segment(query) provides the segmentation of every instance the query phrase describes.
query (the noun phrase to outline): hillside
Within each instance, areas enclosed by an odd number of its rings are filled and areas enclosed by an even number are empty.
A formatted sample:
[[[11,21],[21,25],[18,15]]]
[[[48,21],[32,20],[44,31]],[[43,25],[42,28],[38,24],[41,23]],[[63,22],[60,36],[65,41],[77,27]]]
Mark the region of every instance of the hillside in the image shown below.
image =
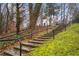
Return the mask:
[[[77,55],[75,56],[79,55],[79,24],[73,24],[73,25],[67,28],[67,30],[56,35],[56,37],[54,40],[53,38],[49,39],[49,41],[37,48],[33,51],[29,53],[29,55],[36,56],[66,56],[75,55],[73,56]]]

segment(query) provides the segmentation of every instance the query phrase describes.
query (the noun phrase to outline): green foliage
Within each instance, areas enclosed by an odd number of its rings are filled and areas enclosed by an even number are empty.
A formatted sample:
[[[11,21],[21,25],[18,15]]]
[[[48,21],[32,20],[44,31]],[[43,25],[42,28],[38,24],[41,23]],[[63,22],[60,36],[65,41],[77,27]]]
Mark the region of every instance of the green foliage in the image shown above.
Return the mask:
[[[65,31],[56,35],[56,37],[53,41],[53,38],[49,39],[49,41],[42,45],[38,48],[28,54],[28,55],[37,56],[67,56],[74,55],[72,56],[79,55],[79,24],[75,24],[70,27],[68,27],[67,31]]]
[[[21,35],[16,35],[17,40],[18,39],[21,38]]]
[[[73,20],[73,23],[79,23],[79,13],[75,16],[75,20]]]

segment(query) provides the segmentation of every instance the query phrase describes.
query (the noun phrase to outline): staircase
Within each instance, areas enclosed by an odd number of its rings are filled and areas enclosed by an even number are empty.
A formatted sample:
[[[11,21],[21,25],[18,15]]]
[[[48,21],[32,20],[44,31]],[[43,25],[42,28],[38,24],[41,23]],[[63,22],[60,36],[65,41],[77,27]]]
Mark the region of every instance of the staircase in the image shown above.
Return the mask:
[[[36,48],[40,46],[40,45],[44,43],[51,37],[53,36],[49,33],[52,33],[52,31],[47,34],[41,37],[35,38],[37,39],[30,40],[27,42],[26,42],[23,40],[21,44],[22,45],[22,49],[21,50],[20,49],[20,45],[14,45],[10,50],[10,48],[5,50],[1,55],[0,53],[0,55],[5,56],[20,56],[20,50],[21,51],[23,53],[21,55],[24,56],[28,55],[28,53],[32,51]],[[58,28],[57,27],[57,29],[58,29]],[[49,34],[50,34],[50,35],[49,36]]]
[[[46,41],[50,38],[48,37],[40,37],[40,38],[32,40],[30,40],[30,41],[26,43],[27,42],[22,42],[22,47],[21,52],[22,50],[22,56],[24,56],[28,53],[34,50],[34,48],[38,47],[42,44],[46,42],[44,41]],[[15,46],[11,49],[3,51],[5,52],[1,55],[8,56],[19,56],[20,54],[20,46],[18,45],[19,46]]]

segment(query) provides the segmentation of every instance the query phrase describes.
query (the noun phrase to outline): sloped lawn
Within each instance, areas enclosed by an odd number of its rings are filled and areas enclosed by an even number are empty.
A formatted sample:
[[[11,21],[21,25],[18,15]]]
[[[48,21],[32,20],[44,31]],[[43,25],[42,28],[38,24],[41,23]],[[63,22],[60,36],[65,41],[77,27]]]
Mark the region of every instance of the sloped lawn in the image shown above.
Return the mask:
[[[56,37],[54,40],[53,38],[49,39],[49,41],[37,48],[34,48],[36,49],[28,54],[28,55],[35,56],[66,56],[75,55],[79,55],[79,24],[73,24],[72,26],[67,28],[67,31],[65,31],[56,35]]]

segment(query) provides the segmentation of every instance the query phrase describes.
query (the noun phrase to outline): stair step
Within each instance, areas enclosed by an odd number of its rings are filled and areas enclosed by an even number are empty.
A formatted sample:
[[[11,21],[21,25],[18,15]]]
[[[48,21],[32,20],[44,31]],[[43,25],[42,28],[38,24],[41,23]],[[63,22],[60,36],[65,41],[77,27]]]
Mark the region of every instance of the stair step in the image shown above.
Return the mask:
[[[45,41],[49,39],[47,39],[35,39],[35,41]]]
[[[45,42],[41,41],[28,41],[31,43],[43,44]]]
[[[22,46],[22,51],[24,51],[29,52],[33,50],[32,48],[28,47],[26,47]],[[16,46],[15,48],[14,46],[15,49],[20,50],[20,46]]]
[[[23,41],[22,45],[30,47],[38,47],[39,45],[38,44],[30,43],[24,43]]]
[[[49,39],[49,37],[40,37],[38,38],[45,39]]]
[[[19,56],[19,53],[17,53],[13,50],[6,50],[5,52],[4,50],[4,55],[7,56]]]

